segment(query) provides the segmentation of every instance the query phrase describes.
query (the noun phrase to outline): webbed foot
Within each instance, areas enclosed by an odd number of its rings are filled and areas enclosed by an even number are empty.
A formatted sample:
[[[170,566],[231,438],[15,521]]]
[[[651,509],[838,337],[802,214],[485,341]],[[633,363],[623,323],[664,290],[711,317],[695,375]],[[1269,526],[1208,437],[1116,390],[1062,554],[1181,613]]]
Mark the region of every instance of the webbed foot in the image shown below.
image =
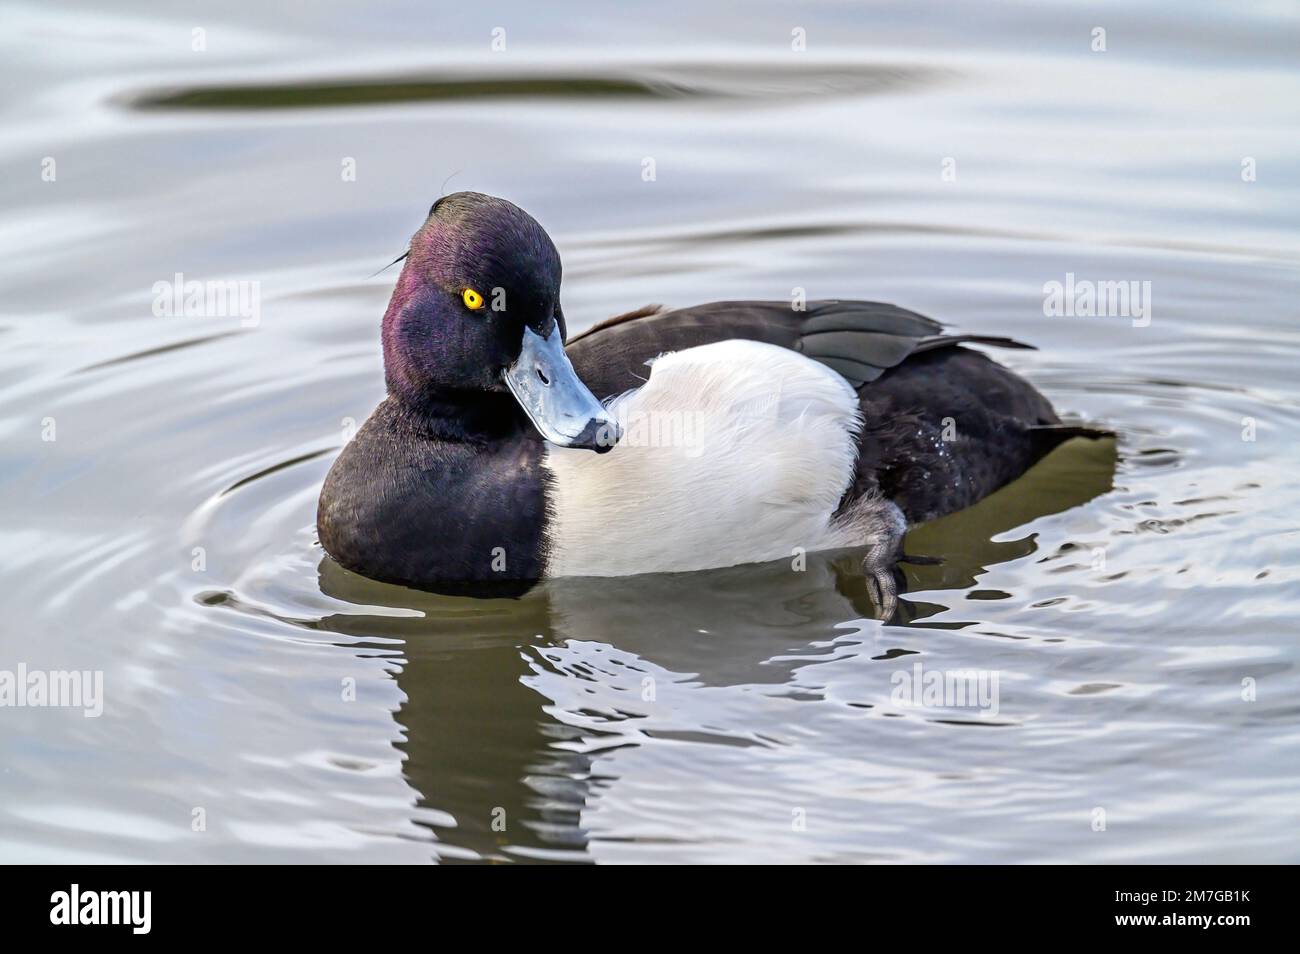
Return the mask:
[[[892,564],[887,568],[875,568],[864,561],[864,567],[868,589],[882,622],[890,622],[897,611],[898,601],[898,586],[895,576],[896,570]]]
[[[882,622],[890,622],[897,612],[899,585],[902,575],[897,566],[900,560],[912,561],[902,553],[902,543],[906,528],[906,522],[901,511],[892,503],[875,532],[874,538],[863,560],[863,570],[869,592]]]

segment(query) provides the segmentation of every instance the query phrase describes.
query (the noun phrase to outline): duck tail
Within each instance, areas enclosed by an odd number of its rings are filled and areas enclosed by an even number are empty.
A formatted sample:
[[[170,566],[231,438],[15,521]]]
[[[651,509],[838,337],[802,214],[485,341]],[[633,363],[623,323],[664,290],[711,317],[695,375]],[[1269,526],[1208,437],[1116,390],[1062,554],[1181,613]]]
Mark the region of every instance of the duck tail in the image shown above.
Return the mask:
[[[975,334],[951,334],[926,337],[920,341],[915,349],[917,353],[964,344],[974,344],[1011,349],[1028,350],[1037,350],[1036,346],[1003,336]]]
[[[1115,432],[1108,429],[1085,425],[1059,423],[1030,425],[1028,428],[1033,458],[1038,460],[1068,440],[1077,437],[1093,440],[1112,439],[1117,436]]]

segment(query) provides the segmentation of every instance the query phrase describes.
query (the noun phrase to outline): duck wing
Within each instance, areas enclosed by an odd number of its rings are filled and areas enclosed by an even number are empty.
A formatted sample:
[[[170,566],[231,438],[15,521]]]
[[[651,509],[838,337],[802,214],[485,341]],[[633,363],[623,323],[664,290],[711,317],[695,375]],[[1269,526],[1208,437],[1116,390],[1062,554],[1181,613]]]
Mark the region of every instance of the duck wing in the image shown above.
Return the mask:
[[[583,380],[601,399],[642,385],[648,376],[647,362],[662,354],[731,339],[756,340],[795,350],[835,370],[858,390],[915,354],[969,343],[1018,348],[1033,347],[1005,337],[943,334],[943,326],[932,319],[890,304],[855,300],[820,300],[808,302],[804,311],[795,310],[788,301],[720,301],[675,310],[654,304],[604,321],[570,338],[566,350]]]

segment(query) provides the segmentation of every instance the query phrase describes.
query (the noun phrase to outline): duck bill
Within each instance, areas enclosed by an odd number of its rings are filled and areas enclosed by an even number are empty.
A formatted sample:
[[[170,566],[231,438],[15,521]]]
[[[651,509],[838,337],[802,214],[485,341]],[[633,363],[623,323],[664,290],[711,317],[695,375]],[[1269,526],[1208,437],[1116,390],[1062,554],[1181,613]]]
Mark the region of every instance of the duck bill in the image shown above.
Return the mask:
[[[601,453],[609,450],[617,443],[620,433],[617,422],[579,378],[565,352],[562,337],[557,324],[546,338],[525,327],[522,348],[517,361],[504,372],[505,383],[533,424],[544,438],[557,446],[588,449]]]

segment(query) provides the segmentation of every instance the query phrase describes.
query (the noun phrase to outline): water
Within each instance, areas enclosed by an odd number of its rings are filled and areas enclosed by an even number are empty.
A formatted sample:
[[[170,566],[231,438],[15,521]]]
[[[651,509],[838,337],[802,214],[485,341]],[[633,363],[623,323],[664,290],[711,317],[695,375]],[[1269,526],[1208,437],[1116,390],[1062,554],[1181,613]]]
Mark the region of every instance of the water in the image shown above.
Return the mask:
[[[103,671],[103,716],[58,707],[0,709],[0,861],[1297,861],[1300,590],[1297,471],[1300,155],[1300,20],[1291,4],[916,5],[659,5],[652,15],[591,3],[568,15],[531,6],[268,2],[218,15],[201,5],[10,4],[4,13],[0,354],[1,669]],[[648,301],[854,296],[897,302],[965,330],[1021,336],[1042,350],[1001,354],[1071,416],[1114,428],[1117,442],[1071,443],[982,505],[911,533],[907,548],[945,561],[910,569],[902,624],[878,624],[850,558],[546,587],[517,602],[441,598],[369,583],[333,567],[314,542],[314,500],[333,456],[382,395],[377,329],[396,270],[367,278],[398,252],[446,184],[506,195],[538,216],[565,257],[564,309],[574,329]],[[1151,282],[1151,320],[1044,316],[1043,284],[1077,280]],[[893,682],[919,662],[925,671],[979,670],[999,677],[998,712],[901,706]],[[259,282],[259,319],[154,316],[154,284],[184,280]],[[1094,26],[1106,28],[1106,52],[1092,52]]]

